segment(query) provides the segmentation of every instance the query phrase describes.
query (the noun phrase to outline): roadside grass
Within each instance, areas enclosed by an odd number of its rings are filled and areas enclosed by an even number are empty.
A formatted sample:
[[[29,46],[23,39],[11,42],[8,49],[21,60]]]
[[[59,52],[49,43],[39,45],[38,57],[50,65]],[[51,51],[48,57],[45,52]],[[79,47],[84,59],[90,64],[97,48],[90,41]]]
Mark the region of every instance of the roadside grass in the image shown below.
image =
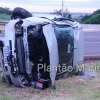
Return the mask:
[[[11,97],[5,96],[0,96],[0,100],[12,100]]]
[[[5,20],[3,21],[7,20],[10,20],[10,15],[5,14],[1,14],[0,12],[0,20]]]
[[[99,70],[97,70],[96,75],[96,77],[94,78],[85,78],[81,76],[75,76],[68,78],[61,79],[56,81],[56,90],[51,90],[53,89],[49,88],[45,90],[39,90],[32,88],[34,87],[24,88],[19,88],[12,86],[8,86],[7,84],[0,81],[0,100],[100,100],[100,74]],[[91,67],[91,65],[92,65],[94,72],[95,70],[94,66],[98,66],[97,68],[99,69],[100,68],[100,64],[99,62],[95,62],[91,64],[89,63],[86,64],[87,67]]]

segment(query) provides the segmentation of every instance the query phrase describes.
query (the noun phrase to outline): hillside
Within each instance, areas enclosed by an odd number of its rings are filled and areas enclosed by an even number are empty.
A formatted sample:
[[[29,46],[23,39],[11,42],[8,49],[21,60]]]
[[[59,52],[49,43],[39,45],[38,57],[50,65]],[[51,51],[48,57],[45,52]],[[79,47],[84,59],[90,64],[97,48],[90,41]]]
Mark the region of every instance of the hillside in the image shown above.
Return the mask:
[[[4,8],[0,7],[0,20],[9,20],[12,12],[8,9],[10,8]]]
[[[81,21],[82,23],[87,24],[100,24],[100,9],[96,11],[92,14],[88,16],[89,15],[84,16]]]

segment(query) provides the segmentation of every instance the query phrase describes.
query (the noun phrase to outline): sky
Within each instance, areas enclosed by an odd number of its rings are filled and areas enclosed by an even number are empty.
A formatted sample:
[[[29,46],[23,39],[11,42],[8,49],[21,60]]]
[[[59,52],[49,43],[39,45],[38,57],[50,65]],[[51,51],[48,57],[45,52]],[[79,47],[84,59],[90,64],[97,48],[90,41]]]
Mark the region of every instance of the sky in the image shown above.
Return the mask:
[[[22,7],[32,12],[52,12],[57,9],[58,10],[62,8],[62,0],[0,0],[0,7],[7,7],[11,9],[14,9],[16,7]],[[100,8],[100,0],[63,0],[64,4],[63,2],[64,6],[64,9],[66,9],[70,12],[77,12],[90,13]]]

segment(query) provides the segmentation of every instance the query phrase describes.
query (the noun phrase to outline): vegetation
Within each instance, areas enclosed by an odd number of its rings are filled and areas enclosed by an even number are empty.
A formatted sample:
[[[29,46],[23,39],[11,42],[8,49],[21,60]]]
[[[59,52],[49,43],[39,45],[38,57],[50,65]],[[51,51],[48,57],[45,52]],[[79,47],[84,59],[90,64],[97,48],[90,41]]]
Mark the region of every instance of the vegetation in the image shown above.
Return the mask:
[[[0,7],[0,20],[9,20],[12,12],[8,9],[10,8],[4,8]]]
[[[10,19],[10,15],[4,14],[0,14],[0,20],[9,20]]]
[[[100,9],[96,11],[93,13],[94,14],[84,16],[81,21],[82,23],[87,24],[100,24]]]
[[[66,10],[63,11],[63,17],[69,18],[72,19],[72,16],[70,12],[66,9]],[[61,15],[62,15],[62,10],[60,9],[61,10],[56,10],[55,9],[54,14]]]
[[[0,96],[0,100],[12,100],[10,97],[6,96]]]
[[[85,64],[84,68],[87,72],[88,71],[91,69],[91,71],[95,71],[96,73],[96,75],[93,79],[91,76],[91,78],[87,76],[74,76],[69,78],[65,76],[64,75],[64,79],[57,80],[56,83],[56,88],[57,89],[53,90],[50,88],[47,89],[42,91],[40,90],[34,89],[32,85],[32,87],[20,88],[18,88],[14,86],[10,85],[7,85],[7,83],[3,83],[0,78],[0,100],[100,100],[100,63],[98,62],[93,62]],[[81,65],[80,67],[82,67]],[[96,70],[97,69],[99,70]]]

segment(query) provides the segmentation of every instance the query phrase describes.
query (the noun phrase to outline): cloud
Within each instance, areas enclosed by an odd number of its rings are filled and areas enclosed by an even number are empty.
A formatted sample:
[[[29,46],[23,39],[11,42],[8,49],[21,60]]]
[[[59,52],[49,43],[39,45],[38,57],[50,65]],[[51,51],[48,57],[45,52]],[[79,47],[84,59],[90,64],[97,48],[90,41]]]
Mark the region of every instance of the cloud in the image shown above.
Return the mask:
[[[71,2],[88,2],[93,0],[64,0],[62,1]]]
[[[96,8],[92,7],[93,8],[84,7],[86,8],[80,8],[80,9],[76,7],[72,7],[70,8],[69,6],[68,11],[70,12],[74,12],[87,13],[93,13],[91,12],[96,11]]]
[[[62,7],[58,6],[54,6],[48,5],[43,6],[45,5],[36,5],[23,3],[16,3],[10,2],[12,3],[0,3],[0,6],[4,7],[8,7],[9,9],[9,6],[12,11],[15,7],[21,7],[26,9],[32,12],[35,12],[33,11],[38,12],[52,12],[56,9],[60,9]]]
[[[22,7],[30,11],[43,12],[51,12],[55,10],[56,9],[61,9],[61,1],[63,0],[0,0],[0,6],[3,7],[8,7],[12,9],[14,9],[16,7]],[[64,6],[65,10],[67,8],[69,11],[74,12],[92,12],[96,10],[98,8],[99,8],[100,1],[98,0],[64,0]]]

